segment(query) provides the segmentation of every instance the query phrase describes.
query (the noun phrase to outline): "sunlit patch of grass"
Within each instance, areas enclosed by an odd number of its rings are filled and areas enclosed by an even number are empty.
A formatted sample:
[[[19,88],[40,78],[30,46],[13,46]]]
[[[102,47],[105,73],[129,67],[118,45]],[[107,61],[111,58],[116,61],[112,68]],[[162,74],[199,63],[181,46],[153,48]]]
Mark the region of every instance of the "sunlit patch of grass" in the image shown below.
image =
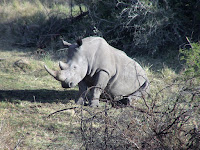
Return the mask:
[[[60,89],[61,87],[59,83],[60,82],[55,81],[52,77],[48,75],[44,68],[44,64],[46,64],[52,68],[54,67],[52,66],[57,66],[57,63],[53,62],[48,55],[42,60],[37,60],[36,62],[33,58],[25,57],[26,53],[22,52],[16,52],[10,51],[12,52],[6,51],[8,52],[1,52],[1,58],[5,58],[4,60],[0,61],[0,69],[1,67],[0,74],[1,75],[0,82],[0,89],[32,89],[45,88],[48,84],[48,88],[56,88]],[[18,60],[27,61],[27,67],[26,65],[24,69],[23,66],[16,66],[15,64]],[[17,55],[18,56],[13,56],[13,54]]]
[[[59,145],[60,148],[68,147],[72,146],[74,147],[78,146],[78,142],[74,143],[74,138],[72,134],[73,133],[78,131],[74,129],[77,127],[74,123],[75,116],[71,115],[70,111],[64,113],[61,113],[51,118],[47,118],[48,114],[49,114],[53,111],[64,108],[66,107],[62,103],[48,104],[37,103],[33,103],[25,101],[21,101],[20,104],[13,105],[13,104],[7,102],[0,106],[1,114],[1,118],[5,118],[1,122],[1,127],[0,136],[1,134],[0,142],[3,144],[4,148],[8,147],[12,150],[20,139],[21,141],[18,148],[26,149],[27,148],[34,147],[34,149],[45,149],[49,146],[53,149]],[[7,105],[7,108],[2,110],[2,108],[5,108],[5,105]],[[8,107],[10,105],[15,107]],[[73,119],[73,124],[72,122]]]
[[[50,56],[46,56],[44,59],[36,60],[32,57],[27,56],[25,52],[13,51],[4,51],[0,52],[2,58],[6,58],[0,62],[0,84],[0,90],[4,91],[8,90],[12,91],[13,90],[17,91],[27,89],[28,94],[33,97],[31,99],[31,103],[29,99],[26,99],[26,91],[20,93],[25,95],[19,96],[20,92],[19,91],[14,100],[15,95],[4,96],[5,92],[0,92],[0,119],[0,149],[13,149],[17,147],[19,149],[28,149],[32,148],[37,149],[66,149],[72,147],[80,147],[80,143],[77,138],[74,137],[74,133],[79,134],[78,125],[75,120],[76,117],[73,110],[71,110],[61,113],[55,115],[49,118],[46,117],[53,112],[60,109],[66,108],[66,104],[62,103],[69,100],[65,96],[66,100],[61,100],[58,93],[56,97],[56,92],[59,90],[63,91],[59,83],[55,80],[45,71],[44,66],[45,63],[52,67],[56,66],[58,64],[52,60]],[[20,69],[16,69],[13,64],[20,59],[27,59],[31,69],[26,72]],[[44,102],[42,103],[40,102],[42,94],[48,101],[48,97],[56,100],[51,103]],[[44,90],[41,90],[42,93],[38,93],[40,89],[52,89],[55,90],[55,93],[51,92],[52,95],[47,95]],[[72,105],[73,108],[74,101],[73,103],[68,103],[68,106]],[[34,94],[31,94],[31,90],[33,90]],[[38,92],[34,92],[34,90],[38,90]],[[78,90],[75,87],[74,90]],[[11,92],[11,94],[16,94],[12,92]],[[21,96],[23,100],[20,99]],[[37,98],[40,97],[40,100]],[[40,94],[39,96],[36,94]],[[2,97],[5,99],[1,99]]]
[[[163,76],[163,80],[166,82],[171,82],[169,81],[174,82],[172,80],[176,79],[177,77],[177,73],[174,73],[176,72],[166,66],[164,66],[164,67],[161,71],[161,75]]]
[[[44,15],[45,17],[46,15],[46,20],[50,15],[55,14],[59,15],[62,14],[61,16],[69,17],[69,15],[71,15],[75,16],[80,13],[80,9],[79,6],[75,5],[74,5],[71,10],[70,6],[67,3],[63,1],[62,3],[50,2],[42,2],[39,0],[30,1],[28,0],[24,0],[20,1],[16,0],[13,0],[8,2],[4,1],[0,6],[0,9],[1,23],[4,23],[9,22],[13,20],[17,20],[19,18],[24,18],[24,19],[24,21],[29,21],[27,22],[23,22],[25,23],[24,24],[33,22],[37,22],[37,20],[41,18],[45,19]],[[86,7],[82,6],[81,7],[82,11],[86,11]],[[39,16],[37,15],[38,13],[40,17],[36,18],[33,17],[31,16]],[[27,17],[31,17],[30,20],[26,20],[25,18],[29,18]],[[31,19],[32,19],[34,20],[31,21]]]
[[[45,8],[44,8],[39,0],[35,1],[35,3],[31,3],[30,1],[23,1],[13,0],[12,2],[8,3],[3,3],[0,7],[2,19],[1,22],[2,23],[9,21],[11,21],[17,18],[27,16],[32,16],[36,13],[45,13]]]
[[[47,56],[44,56],[43,60],[45,65],[46,65],[51,68],[54,67],[55,64],[52,60],[50,55],[45,55]]]

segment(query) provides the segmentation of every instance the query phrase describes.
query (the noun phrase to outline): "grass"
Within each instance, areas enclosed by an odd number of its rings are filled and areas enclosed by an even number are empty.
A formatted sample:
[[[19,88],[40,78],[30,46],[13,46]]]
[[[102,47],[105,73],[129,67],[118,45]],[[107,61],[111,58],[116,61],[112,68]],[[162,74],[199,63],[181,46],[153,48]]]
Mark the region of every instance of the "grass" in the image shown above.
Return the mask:
[[[6,49],[0,52],[0,56],[5,59],[0,61],[0,84],[0,119],[0,136],[1,134],[0,142],[1,144],[0,149],[14,149],[17,145],[18,149],[28,149],[32,148],[37,149],[54,149],[55,147],[58,149],[63,149],[67,147],[74,147],[79,146],[78,140],[77,138],[76,142],[73,133],[76,127],[76,121],[71,121],[73,117],[73,111],[66,112],[55,118],[47,118],[48,114],[52,112],[66,107],[66,102],[68,106],[73,105],[69,98],[74,99],[75,94],[77,89],[66,91],[62,89],[58,82],[57,82],[50,76],[46,72],[43,67],[44,63],[48,62],[54,65],[57,63],[50,60],[48,56],[40,60],[36,60],[29,54],[24,52],[12,51],[6,51]],[[17,60],[27,60],[29,65],[31,69],[27,69],[24,71],[23,69],[19,68],[14,65]]]
[[[10,0],[1,2],[0,9],[0,19],[1,17],[0,26],[0,30],[1,34],[0,36],[0,40],[8,42],[8,39],[10,44],[21,44],[39,41],[47,35],[54,34],[58,32],[59,28],[63,28],[61,24],[56,22],[56,21],[68,18],[72,16],[74,17],[80,14],[80,6],[82,11],[86,11],[86,7],[82,5],[76,5],[74,4],[72,8],[65,0],[59,0],[59,2],[54,1],[34,0],[33,1],[29,0],[24,0],[20,1],[16,0]]]
[[[55,13],[65,15],[65,17],[69,17],[67,16],[71,15],[71,9],[67,2],[65,1],[63,1],[59,3],[51,2],[45,2],[38,0],[31,1],[29,0],[24,0],[20,1],[16,0],[13,0],[9,1],[3,1],[0,7],[1,23],[9,22],[15,20],[17,20],[17,18],[27,18],[31,16],[37,16],[34,18],[35,17],[30,18],[34,20],[22,20],[25,21],[29,21],[26,23],[32,23],[36,22],[39,18],[36,14],[39,14],[44,16],[49,17],[49,15]],[[79,7],[76,5],[75,5],[72,10],[72,15],[76,15],[79,11]],[[83,11],[86,9],[82,6]]]
[[[8,109],[1,110],[1,118],[5,118],[1,120],[1,136],[0,140],[2,144],[0,148],[3,149],[12,149],[17,146],[18,141],[19,143],[19,149],[27,149],[31,148],[38,149],[64,149],[64,147],[73,147],[75,148],[78,142],[73,145],[75,143],[71,139],[76,139],[72,133],[73,133],[77,125],[70,124],[71,120],[71,113],[69,112],[56,117],[57,118],[52,118],[48,119],[47,116],[53,109],[60,109],[65,106],[62,104],[51,104],[53,105],[46,104],[42,104],[37,102],[33,103],[27,102],[20,102],[16,104],[7,103],[2,104]]]
[[[75,106],[73,100],[77,92],[77,88],[66,90],[62,89],[59,83],[46,73],[42,65],[46,64],[52,68],[58,67],[58,62],[53,60],[49,55],[39,57],[27,49],[22,50],[16,48],[12,51],[6,50],[6,48],[0,51],[1,58],[5,58],[0,61],[0,100],[1,98],[0,107],[1,122],[0,129],[0,140],[1,144],[0,149],[13,149],[16,147],[19,149],[28,149],[32,148],[37,149],[80,149],[81,145],[81,140],[80,123],[77,119],[79,113],[74,113],[74,110],[69,110],[55,115],[49,118],[46,117],[54,111]],[[158,73],[151,70],[151,67],[145,67],[152,84],[152,93],[159,90],[166,84],[166,80],[169,84],[178,75],[169,68],[165,67]],[[28,68],[21,68],[14,65],[18,60],[26,60]],[[114,112],[112,115],[120,114],[120,111],[116,110],[110,110]],[[101,110],[97,109],[98,110],[89,110],[92,111],[97,112]],[[142,101],[136,105],[143,105]]]
[[[143,99],[132,102],[133,108],[124,108],[120,109],[112,108],[104,102],[100,102],[101,107],[97,109],[93,109],[89,107],[85,107],[77,109],[71,109],[61,112],[55,114],[50,117],[48,115],[58,110],[77,107],[73,102],[77,94],[77,88],[64,90],[59,83],[46,73],[44,66],[45,63],[51,68],[58,69],[58,62],[57,57],[49,54],[41,55],[34,53],[34,49],[23,49],[4,45],[0,52],[1,59],[0,64],[0,144],[0,149],[50,149],[76,149],[93,148],[106,149],[105,144],[115,149],[119,147],[126,149],[127,143],[136,137],[135,142],[139,143],[150,135],[157,134],[152,131],[152,128],[156,128],[156,132],[160,132],[168,126],[179,115],[184,111],[189,111],[195,110],[199,100],[198,95],[191,104],[191,98],[190,94],[179,93],[186,87],[187,82],[183,82],[180,77],[181,75],[165,65],[158,66],[157,64],[163,64],[160,60],[148,59],[150,65],[145,65],[146,58],[137,58],[142,62],[151,83],[151,94],[149,98],[144,100]],[[183,126],[183,129],[192,129],[194,125],[198,128],[199,124],[198,114],[194,113],[190,114],[191,119],[182,125],[181,121],[177,126]],[[176,134],[178,130],[172,130],[174,140],[175,145],[179,144],[176,139],[178,136]],[[164,112],[165,115],[155,113],[153,118],[147,115],[152,113],[152,111]],[[167,138],[165,145],[169,145],[171,138]],[[151,137],[151,143],[158,141]],[[21,60],[22,65],[15,64]],[[187,141],[184,135],[183,141]],[[114,136],[113,140],[108,139]],[[123,138],[121,138],[121,133],[123,133]],[[132,148],[137,147],[132,144]],[[58,59],[61,58],[59,53]],[[127,124],[129,127],[127,130]]]
[[[40,56],[36,56],[34,52],[38,49],[22,49],[10,46],[14,42],[12,42],[14,34],[20,30],[18,27],[25,25],[40,24],[53,14],[61,14],[66,17],[71,13],[66,1],[59,3],[48,2],[48,4],[39,0],[32,1],[26,0],[21,1],[13,0],[8,1],[2,1],[0,8],[0,16],[1,20],[0,31],[1,31],[0,42],[1,47],[0,52],[0,112],[0,149],[68,149],[72,147],[75,149],[79,149],[80,145],[79,138],[75,138],[73,133],[78,131],[76,128],[76,121],[71,122],[73,117],[74,119],[73,111],[68,111],[61,114],[54,118],[46,118],[49,114],[55,111],[66,107],[74,104],[72,101],[77,93],[77,88],[68,90],[63,90],[58,82],[55,81],[52,77],[48,75],[44,69],[44,64],[48,65],[51,68],[55,68],[59,65],[54,61],[52,61],[50,55]],[[75,14],[78,8],[74,8],[73,11]],[[15,22],[10,26],[13,21]]]

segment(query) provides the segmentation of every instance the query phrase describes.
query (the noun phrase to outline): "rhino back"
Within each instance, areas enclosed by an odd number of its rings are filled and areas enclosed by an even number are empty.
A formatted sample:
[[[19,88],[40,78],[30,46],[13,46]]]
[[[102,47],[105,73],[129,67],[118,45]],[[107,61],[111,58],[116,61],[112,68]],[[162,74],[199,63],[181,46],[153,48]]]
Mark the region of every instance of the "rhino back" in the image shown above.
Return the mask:
[[[136,91],[144,84],[147,79],[148,81],[146,74],[144,70],[137,62],[126,55],[123,51],[113,48],[112,49],[112,50],[115,56],[115,66],[112,67],[115,68],[116,71],[115,75],[111,78],[109,83],[107,89],[112,95],[119,96],[126,96]]]
[[[115,96],[125,96],[130,94],[138,90],[144,83],[147,79],[145,72],[141,66],[135,61],[129,57],[122,51],[115,48],[109,45],[103,38],[97,37],[89,37],[84,39],[83,40],[83,49],[86,56],[88,60],[88,74],[89,76],[93,76],[97,72],[102,70],[107,72],[110,77],[110,80],[106,88],[107,91],[111,94]]]

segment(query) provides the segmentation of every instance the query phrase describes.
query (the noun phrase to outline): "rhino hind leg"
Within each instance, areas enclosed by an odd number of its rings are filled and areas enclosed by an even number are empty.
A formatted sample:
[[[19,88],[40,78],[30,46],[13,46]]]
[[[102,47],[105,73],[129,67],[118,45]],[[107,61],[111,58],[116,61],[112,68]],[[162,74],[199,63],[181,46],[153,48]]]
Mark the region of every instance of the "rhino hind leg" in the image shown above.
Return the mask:
[[[117,108],[121,108],[129,106],[130,104],[129,98],[126,97],[126,98],[121,99],[117,101],[111,101],[111,103],[112,107]]]
[[[124,106],[130,105],[130,101],[129,98],[122,98],[124,99],[120,99],[118,102],[119,105],[126,105]]]
[[[112,104],[113,107],[123,107],[131,105],[133,100],[137,100],[141,98],[146,98],[148,96],[149,92],[149,83],[147,80],[137,91],[128,96],[123,97],[123,98],[117,101],[114,101]]]

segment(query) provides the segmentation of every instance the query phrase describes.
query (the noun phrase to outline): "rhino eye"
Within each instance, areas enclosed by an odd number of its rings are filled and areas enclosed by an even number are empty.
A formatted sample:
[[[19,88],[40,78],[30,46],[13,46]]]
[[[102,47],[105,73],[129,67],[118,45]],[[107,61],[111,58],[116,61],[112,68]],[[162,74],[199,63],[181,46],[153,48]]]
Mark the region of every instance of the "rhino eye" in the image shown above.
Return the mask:
[[[77,67],[78,66],[73,66],[74,71]]]

